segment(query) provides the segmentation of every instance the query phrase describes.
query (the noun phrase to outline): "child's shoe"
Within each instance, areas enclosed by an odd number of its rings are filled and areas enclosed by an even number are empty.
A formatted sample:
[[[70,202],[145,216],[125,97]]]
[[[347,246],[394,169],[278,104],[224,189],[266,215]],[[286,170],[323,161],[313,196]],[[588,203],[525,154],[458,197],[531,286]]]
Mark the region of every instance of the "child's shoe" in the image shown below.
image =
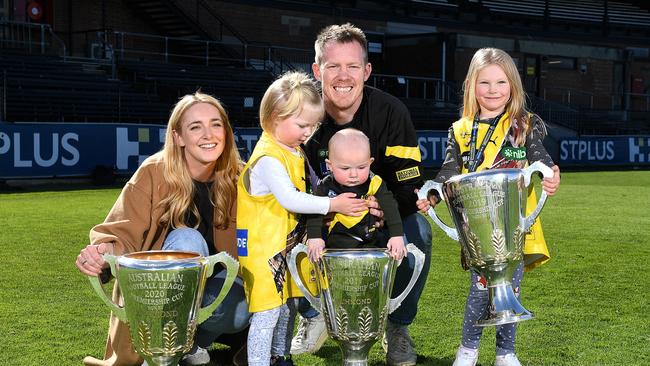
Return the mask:
[[[521,366],[521,364],[518,359],[516,355],[513,353],[507,353],[509,354],[501,355],[497,355],[496,358],[495,362],[495,366]]]
[[[455,360],[452,366],[475,366],[478,360],[478,356],[479,352],[478,349],[467,348],[461,345],[457,351]]]

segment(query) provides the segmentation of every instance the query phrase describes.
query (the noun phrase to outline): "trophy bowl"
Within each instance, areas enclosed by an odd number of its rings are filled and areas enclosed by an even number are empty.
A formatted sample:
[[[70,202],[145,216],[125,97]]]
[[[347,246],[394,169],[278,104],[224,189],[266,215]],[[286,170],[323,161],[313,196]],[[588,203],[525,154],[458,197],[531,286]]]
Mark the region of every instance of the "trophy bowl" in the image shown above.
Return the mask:
[[[413,275],[404,291],[394,299],[390,298],[395,275],[399,262],[391,258],[383,248],[327,249],[320,260],[313,264],[315,268],[319,297],[315,297],[308,291],[298,275],[296,260],[301,253],[307,254],[305,245],[299,244],[291,252],[288,259],[288,267],[297,285],[313,306],[323,314],[329,336],[337,342],[343,353],[343,364],[349,366],[367,366],[368,353],[373,344],[383,336],[388,315],[398,308],[403,300],[413,287],[422,269],[424,261],[424,254],[412,244],[407,245],[407,251],[412,254],[415,262]]]
[[[511,281],[514,271],[522,261],[525,236],[539,214],[547,198],[546,192],[542,193],[535,209],[530,215],[525,216],[528,191],[532,174],[540,171],[544,177],[553,177],[553,171],[541,162],[536,162],[524,169],[506,169],[488,170],[454,176],[442,184],[428,180],[418,192],[419,198],[426,198],[430,190],[436,190],[447,205],[455,228],[448,226],[438,218],[433,208],[429,208],[428,215],[453,239],[459,241],[470,268],[485,277],[488,285],[489,307],[486,316],[478,321],[476,325],[483,326],[498,325],[532,319],[534,315],[521,305],[512,288]]]
[[[204,258],[199,253],[180,251],[145,251],[130,253],[122,256],[104,255],[104,259],[109,263],[112,273],[120,285],[124,302],[123,308],[116,304],[108,297],[96,276],[89,276],[91,284],[99,296],[111,309],[118,319],[129,325],[131,338],[135,351],[143,357],[149,365],[176,365],[183,355],[192,348],[197,325],[208,319],[229,291],[235,279],[239,265],[237,261],[225,252]],[[221,291],[215,301],[205,307],[200,307],[207,278],[212,275],[216,263],[223,263],[228,272]]]

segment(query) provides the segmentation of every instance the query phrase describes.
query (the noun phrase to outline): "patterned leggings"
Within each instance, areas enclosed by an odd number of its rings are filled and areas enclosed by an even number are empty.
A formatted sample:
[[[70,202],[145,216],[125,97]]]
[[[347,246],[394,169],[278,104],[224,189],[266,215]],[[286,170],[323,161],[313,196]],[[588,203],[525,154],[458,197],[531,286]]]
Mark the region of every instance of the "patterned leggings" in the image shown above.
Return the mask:
[[[484,316],[487,310],[488,300],[488,292],[485,280],[474,271],[470,271],[471,275],[471,279],[470,290],[467,299],[465,309],[462,332],[462,345],[467,348],[475,349],[479,348],[480,339],[483,331],[483,327],[475,326],[475,322]],[[515,352],[516,323],[503,324],[496,327],[496,355],[503,355]],[[523,263],[513,272],[512,285],[513,289],[517,298],[520,296],[520,285],[523,274]]]
[[[248,366],[267,366],[270,364],[271,356],[288,356],[289,354],[296,313],[296,309],[291,300],[289,303],[266,311],[258,312],[253,314],[250,321],[250,328],[248,334]]]

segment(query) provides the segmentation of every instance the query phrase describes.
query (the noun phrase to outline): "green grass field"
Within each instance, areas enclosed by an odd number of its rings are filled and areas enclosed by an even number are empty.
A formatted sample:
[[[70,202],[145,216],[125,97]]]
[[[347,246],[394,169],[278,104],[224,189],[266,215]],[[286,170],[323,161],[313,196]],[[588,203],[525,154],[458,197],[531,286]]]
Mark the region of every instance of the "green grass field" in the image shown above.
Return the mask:
[[[650,270],[650,171],[564,173],[559,193],[548,200],[541,215],[552,258],[547,264],[525,275],[522,287],[522,304],[535,313],[536,319],[521,323],[518,328],[517,354],[524,365],[650,365]],[[84,355],[102,356],[104,348],[109,310],[92,290],[87,279],[77,271],[74,262],[79,250],[87,244],[89,228],[103,219],[119,193],[119,189],[90,189],[0,193],[0,348],[0,365],[80,365]],[[416,321],[409,329],[417,344],[418,365],[451,365],[460,337],[463,307],[468,286],[468,275],[459,266],[459,247],[435,227],[431,270]],[[293,358],[297,365],[341,365],[340,353],[335,343],[329,340],[317,354]],[[493,327],[484,333],[480,353],[479,365],[493,365],[495,356],[494,331]],[[379,345],[374,345],[370,355],[370,365],[380,365],[385,362]],[[217,347],[213,352],[214,366],[225,362],[225,349]]]

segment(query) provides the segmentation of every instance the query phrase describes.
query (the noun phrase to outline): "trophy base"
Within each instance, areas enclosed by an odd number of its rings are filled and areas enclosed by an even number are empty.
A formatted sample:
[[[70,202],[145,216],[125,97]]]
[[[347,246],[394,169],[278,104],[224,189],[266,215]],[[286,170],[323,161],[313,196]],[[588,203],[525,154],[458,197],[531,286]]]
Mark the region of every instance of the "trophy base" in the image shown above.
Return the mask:
[[[488,315],[476,322],[476,326],[493,326],[519,322],[535,318],[533,314],[522,306],[515,295],[510,283],[488,287],[489,307]]]
[[[151,366],[174,366],[178,365],[182,357],[182,353],[181,355],[169,356],[153,356],[143,357],[145,361],[142,365]]]
[[[368,356],[370,349],[376,341],[376,339],[370,339],[365,342],[359,343],[348,343],[337,340],[337,342],[342,352],[342,362],[343,366],[368,366]]]

